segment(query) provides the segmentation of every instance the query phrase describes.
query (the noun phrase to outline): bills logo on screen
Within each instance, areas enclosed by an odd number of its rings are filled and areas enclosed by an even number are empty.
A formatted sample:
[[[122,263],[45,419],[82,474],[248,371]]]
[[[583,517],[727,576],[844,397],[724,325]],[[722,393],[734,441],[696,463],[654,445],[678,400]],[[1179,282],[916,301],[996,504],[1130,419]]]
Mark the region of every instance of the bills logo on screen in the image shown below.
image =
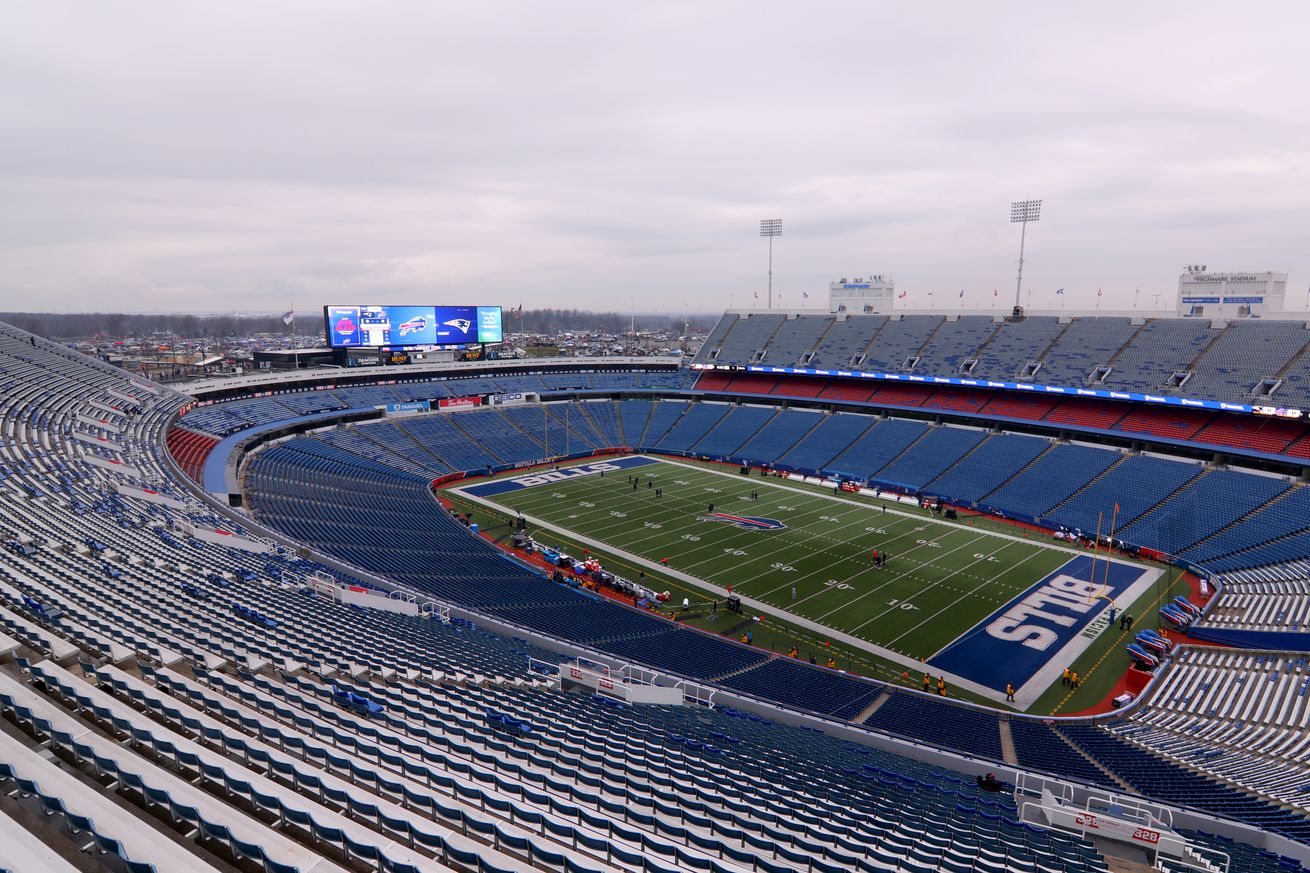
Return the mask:
[[[421,315],[404,322],[399,325],[399,336],[404,337],[410,334],[425,330],[428,326],[428,320],[426,316]]]
[[[468,333],[472,325],[471,320],[459,318],[443,322],[443,325],[458,329],[462,333]]]
[[[746,517],[717,512],[700,518],[700,520],[730,523],[742,529],[753,530],[778,530],[783,529],[787,526],[779,520],[760,517]]]

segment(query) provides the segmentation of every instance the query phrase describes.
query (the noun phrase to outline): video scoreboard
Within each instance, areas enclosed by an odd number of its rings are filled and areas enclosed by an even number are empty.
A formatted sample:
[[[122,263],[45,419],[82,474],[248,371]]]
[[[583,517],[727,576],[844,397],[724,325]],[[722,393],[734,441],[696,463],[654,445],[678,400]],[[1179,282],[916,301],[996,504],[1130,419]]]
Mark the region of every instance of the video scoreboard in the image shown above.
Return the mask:
[[[369,348],[419,346],[463,346],[503,342],[502,308],[498,306],[411,306],[389,305],[329,305],[324,307],[325,328],[328,344],[331,348]]]

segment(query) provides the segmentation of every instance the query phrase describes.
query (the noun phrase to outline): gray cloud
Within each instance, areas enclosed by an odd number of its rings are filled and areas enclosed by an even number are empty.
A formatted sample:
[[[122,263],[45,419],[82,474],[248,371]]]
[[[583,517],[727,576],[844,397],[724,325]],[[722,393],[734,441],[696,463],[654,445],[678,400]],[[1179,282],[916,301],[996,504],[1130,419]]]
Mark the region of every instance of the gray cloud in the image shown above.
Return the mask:
[[[6,308],[281,309],[290,298],[304,312],[330,300],[457,301],[626,308],[707,311],[748,303],[765,282],[765,246],[755,233],[758,218],[783,216],[786,234],[775,246],[775,286],[791,304],[807,289],[817,305],[830,278],[874,271],[895,275],[900,286],[982,307],[1012,284],[1018,232],[1006,221],[1009,199],[1044,197],[1043,221],[1032,228],[1025,275],[1037,304],[1062,285],[1072,307],[1105,289],[1105,307],[1171,294],[1181,265],[1200,259],[1216,269],[1291,269],[1293,303],[1310,280],[1310,116],[1300,41],[1310,21],[1305,4],[1115,3],[1071,9],[1032,4],[705,4],[333,2],[88,4],[57,1],[14,5],[0,39],[0,300]]]

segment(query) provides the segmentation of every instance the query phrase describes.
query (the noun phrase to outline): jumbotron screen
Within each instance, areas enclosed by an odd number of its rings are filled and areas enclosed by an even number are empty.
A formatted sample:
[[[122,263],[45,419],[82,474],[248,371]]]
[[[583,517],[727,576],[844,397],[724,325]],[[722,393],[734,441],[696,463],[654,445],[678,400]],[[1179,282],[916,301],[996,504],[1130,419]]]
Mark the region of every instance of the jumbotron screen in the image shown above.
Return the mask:
[[[329,305],[324,307],[325,326],[328,345],[334,348],[353,347],[368,348],[431,345],[467,345],[503,342],[502,308],[498,306],[404,306],[382,305]]]

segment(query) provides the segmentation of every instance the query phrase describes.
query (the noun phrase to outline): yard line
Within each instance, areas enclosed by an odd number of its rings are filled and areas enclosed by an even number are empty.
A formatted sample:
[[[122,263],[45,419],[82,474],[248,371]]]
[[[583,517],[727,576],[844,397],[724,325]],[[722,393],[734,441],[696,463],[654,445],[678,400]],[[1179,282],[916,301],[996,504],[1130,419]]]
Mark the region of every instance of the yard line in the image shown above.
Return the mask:
[[[1010,565],[984,583],[985,587],[1016,568],[1043,553],[1036,551],[1014,564]],[[978,625],[975,623],[970,625],[958,635],[935,652],[929,658],[934,657],[947,648],[957,639],[971,632]],[[935,618],[947,609],[951,608],[955,604],[949,604],[945,608],[909,630],[905,633],[915,630],[923,624]],[[892,643],[901,638],[897,637]]]
[[[843,609],[848,609],[855,603],[881,590],[887,586],[910,575],[913,570],[907,570],[890,578],[866,592],[857,596],[838,607],[820,615],[819,620],[824,619],[828,616]],[[971,544],[973,539],[961,546],[943,553],[929,561],[920,563],[919,568],[931,565],[937,560],[955,552]],[[948,530],[941,533],[942,538],[952,531]],[[927,542],[936,542],[940,537]],[[854,630],[864,626],[862,624]]]
[[[894,644],[902,638],[943,613],[957,606],[960,601],[952,601],[940,610],[902,633],[888,642],[888,645]],[[966,570],[978,563],[985,563],[987,557],[991,557],[1008,548],[1010,544],[1005,544],[982,559],[977,559],[963,569]],[[1033,551],[1017,563],[1011,565],[1002,572],[1007,573],[1038,554],[1038,552]],[[941,580],[921,590],[927,592],[945,580]],[[880,619],[892,610],[888,609],[879,615],[869,621]]]

